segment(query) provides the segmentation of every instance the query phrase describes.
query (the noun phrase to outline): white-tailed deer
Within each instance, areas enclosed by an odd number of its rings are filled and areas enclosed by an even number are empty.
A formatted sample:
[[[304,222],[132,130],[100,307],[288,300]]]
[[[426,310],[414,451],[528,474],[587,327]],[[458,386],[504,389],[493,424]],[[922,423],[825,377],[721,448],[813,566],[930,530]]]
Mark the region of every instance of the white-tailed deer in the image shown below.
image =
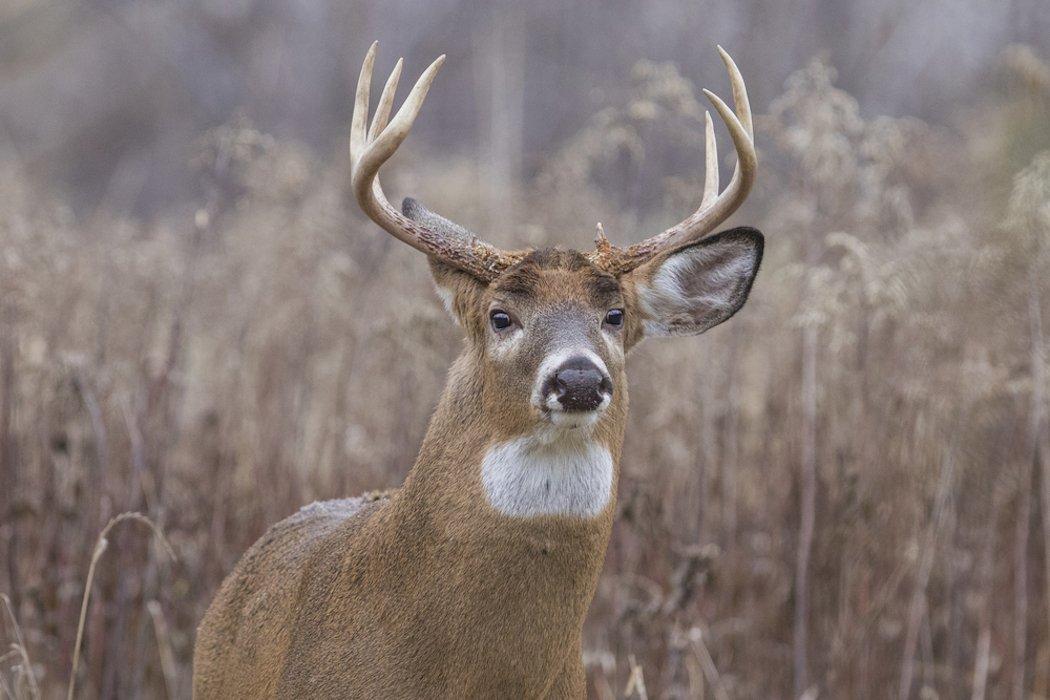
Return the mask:
[[[731,80],[736,112],[705,90],[729,130],[738,156],[730,185],[719,193],[715,138],[709,114],[706,123],[706,181],[699,209],[674,227],[627,248],[613,246],[599,229],[595,250],[500,250],[408,198],[399,212],[388,201],[378,181],[378,170],[406,138],[444,56],[422,74],[399,111],[389,118],[402,62],[388,79],[369,129],[368,102],[376,45],[371,46],[362,66],[350,134],[353,191],[362,209],[388,233],[426,254],[440,295],[468,338],[465,349],[454,363],[413,467],[401,488],[380,494],[313,504],[274,526],[247,552],[221,588],[199,628],[194,659],[194,693],[197,698],[330,697],[408,698],[471,697],[582,697],[586,693],[580,632],[601,571],[612,524],[627,411],[625,355],[646,336],[696,335],[731,317],[745,302],[762,258],[763,237],[754,229],[738,228],[706,236],[741,204],[752,186],[757,164],[751,114],[743,80],[731,58],[719,48]]]

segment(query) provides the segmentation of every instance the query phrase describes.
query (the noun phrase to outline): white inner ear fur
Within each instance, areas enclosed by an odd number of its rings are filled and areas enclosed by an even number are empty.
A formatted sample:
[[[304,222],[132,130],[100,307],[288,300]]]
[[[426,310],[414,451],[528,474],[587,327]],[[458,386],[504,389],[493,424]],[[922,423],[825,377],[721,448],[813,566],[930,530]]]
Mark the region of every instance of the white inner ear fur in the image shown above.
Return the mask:
[[[492,445],[482,460],[482,483],[487,500],[496,511],[509,517],[526,518],[548,515],[558,515],[593,518],[603,511],[611,499],[614,468],[610,451],[603,444],[586,439],[560,440],[550,443],[531,437],[523,437]]]
[[[740,289],[753,273],[757,259],[757,252],[753,247],[736,244],[728,251],[724,245],[692,247],[671,256],[660,265],[648,282],[639,282],[637,288],[640,305],[645,318],[643,322],[645,334],[651,336],[664,336],[679,333],[699,333],[724,319],[733,312],[738,304]]]
[[[453,291],[443,286],[434,279],[433,283],[435,290],[443,305],[446,311],[453,319],[457,326],[460,325],[460,321],[455,311],[454,306],[455,295]]]

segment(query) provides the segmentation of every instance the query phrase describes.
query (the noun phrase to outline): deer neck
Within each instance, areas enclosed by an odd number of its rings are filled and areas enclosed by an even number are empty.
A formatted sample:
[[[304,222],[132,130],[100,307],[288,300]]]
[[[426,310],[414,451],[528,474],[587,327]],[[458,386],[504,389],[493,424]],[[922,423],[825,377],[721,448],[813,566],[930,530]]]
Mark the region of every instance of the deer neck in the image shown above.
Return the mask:
[[[437,528],[458,530],[463,522],[481,523],[507,531],[549,529],[553,521],[563,525],[562,529],[609,527],[615,502],[619,459],[626,421],[626,395],[620,395],[593,430],[556,430],[545,425],[517,434],[495,424],[482,408],[481,372],[477,371],[478,359],[468,350],[452,365],[445,390],[433,415],[418,456],[402,490],[406,500],[426,514]]]
[[[450,544],[440,549],[441,567],[465,566],[483,581],[488,570],[496,577],[517,569],[548,596],[559,595],[577,608],[581,621],[600,573],[610,535],[615,506],[619,459],[626,418],[626,395],[620,395],[592,433],[584,434],[537,433],[510,437],[493,425],[482,409],[480,374],[469,350],[453,364],[445,390],[433,416],[418,457],[396,501],[397,518],[413,522],[412,531],[429,533],[429,540]],[[532,605],[529,596],[536,592],[523,586],[521,605]]]

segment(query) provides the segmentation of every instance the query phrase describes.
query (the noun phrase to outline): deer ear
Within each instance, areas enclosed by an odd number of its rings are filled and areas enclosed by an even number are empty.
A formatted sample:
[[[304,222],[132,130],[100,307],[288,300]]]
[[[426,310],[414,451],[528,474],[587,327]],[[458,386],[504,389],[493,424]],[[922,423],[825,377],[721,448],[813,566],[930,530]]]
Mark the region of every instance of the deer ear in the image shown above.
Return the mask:
[[[467,320],[472,311],[477,308],[483,291],[485,287],[484,283],[468,273],[461,271],[433,258],[428,257],[432,278],[438,295],[447,311],[459,325],[469,327]]]
[[[428,255],[432,277],[438,294],[446,309],[458,324],[465,325],[466,314],[474,307],[474,302],[485,284],[470,274],[456,269]],[[476,239],[475,235],[463,227],[430,210],[413,198],[407,196],[402,202],[402,212],[409,219],[440,233],[443,237],[471,241]]]
[[[755,229],[743,227],[721,232],[672,253],[660,256],[631,272],[645,337],[699,334],[728,319],[744,305],[759,268],[763,251],[763,235]]]

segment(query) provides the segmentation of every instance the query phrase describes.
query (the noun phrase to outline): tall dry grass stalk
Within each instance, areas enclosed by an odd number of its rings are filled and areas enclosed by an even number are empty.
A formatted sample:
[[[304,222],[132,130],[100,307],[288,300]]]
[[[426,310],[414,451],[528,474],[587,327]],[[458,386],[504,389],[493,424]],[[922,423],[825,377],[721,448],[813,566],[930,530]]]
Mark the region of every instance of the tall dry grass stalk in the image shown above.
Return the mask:
[[[161,606],[157,601],[152,600],[147,603],[147,608],[150,614],[156,636],[161,662],[161,666],[164,678],[168,698],[173,700],[179,697],[177,671],[175,656],[171,641],[170,631]]]
[[[131,512],[124,512],[111,519],[101,531],[96,542],[89,566],[85,583],[73,652],[73,657],[70,669],[67,698],[71,700],[75,697],[75,690],[85,623],[87,619],[88,604],[95,576],[96,566],[109,546],[108,536],[112,529],[123,522],[137,522],[149,528],[158,542],[164,549],[171,560],[175,560],[174,552],[162,532],[153,521],[139,513]]]
[[[20,627],[12,606],[11,599],[5,594],[0,594],[0,601],[3,605],[8,624],[14,639],[8,652],[0,657],[0,663],[6,664],[10,658],[18,660],[12,670],[14,675],[13,680],[8,680],[5,670],[0,667],[0,689],[12,700],[20,700],[24,698],[35,700],[41,697],[40,689],[36,677],[36,673],[32,662]]]
[[[595,696],[676,697],[881,697],[889,688],[904,696],[995,697],[1050,688],[1050,481],[1047,463],[1047,325],[1050,156],[1031,152],[1033,143],[1050,143],[1050,104],[1037,55],[1014,48],[1004,58],[1000,95],[961,111],[952,129],[864,114],[822,60],[794,74],[757,124],[762,169],[753,198],[737,218],[767,233],[766,257],[750,302],[736,318],[699,339],[644,343],[628,360],[632,409],[624,451],[617,525],[584,635],[589,681]],[[226,571],[265,528],[307,502],[397,484],[409,469],[459,337],[433,295],[423,260],[367,223],[351,203],[344,156],[322,158],[237,120],[202,136],[194,159],[199,199],[149,224],[105,208],[83,217],[13,161],[0,164],[0,590],[8,591],[44,696],[65,694],[68,670],[82,697],[155,697],[188,689],[194,629]],[[408,152],[384,183],[393,193],[418,195],[468,223],[495,222],[486,233],[499,244],[587,246],[596,220],[618,244],[661,229],[694,206],[700,190],[704,109],[694,86],[673,67],[642,62],[600,111],[547,160],[527,166],[536,176],[502,194],[522,220],[491,210],[492,187],[480,192],[471,158]],[[123,511],[139,511],[165,533],[181,558],[169,564],[142,540],[106,524]],[[102,567],[97,532],[113,544]]]

